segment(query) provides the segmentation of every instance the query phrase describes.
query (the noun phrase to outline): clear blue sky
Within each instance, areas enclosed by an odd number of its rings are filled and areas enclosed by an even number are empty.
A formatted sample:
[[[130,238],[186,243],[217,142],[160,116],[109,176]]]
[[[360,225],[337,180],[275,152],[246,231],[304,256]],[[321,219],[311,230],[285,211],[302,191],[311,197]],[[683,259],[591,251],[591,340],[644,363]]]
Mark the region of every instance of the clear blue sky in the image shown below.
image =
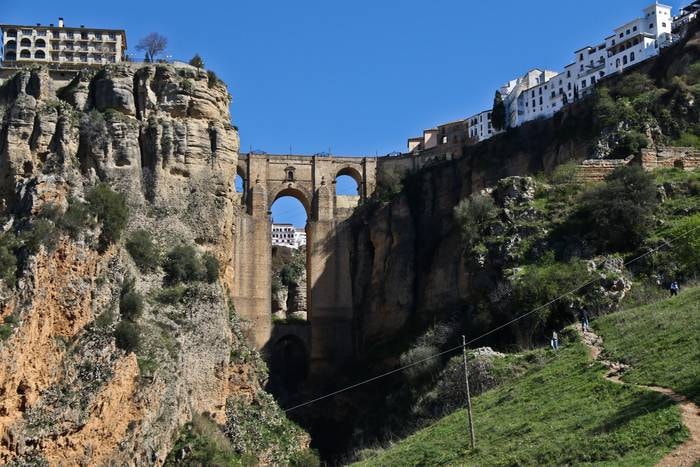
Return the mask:
[[[201,2],[124,0],[115,3],[90,0],[36,0],[21,2],[2,1],[0,22],[53,23],[62,15],[70,26],[86,25],[126,29],[131,53],[139,38],[154,30],[169,38],[168,54],[187,61],[196,52],[228,85],[233,96],[232,120],[240,129],[242,150],[259,149],[272,153],[314,153],[324,151],[347,155],[380,155],[405,148],[407,137],[421,134],[423,128],[464,117],[491,106],[496,87],[535,66],[558,70],[573,59],[573,50],[603,39],[613,28],[640,15],[651,0],[590,0],[583,2],[548,0],[486,2],[461,0],[398,0],[310,1],[210,0]],[[691,0],[664,2],[674,7],[674,11]]]

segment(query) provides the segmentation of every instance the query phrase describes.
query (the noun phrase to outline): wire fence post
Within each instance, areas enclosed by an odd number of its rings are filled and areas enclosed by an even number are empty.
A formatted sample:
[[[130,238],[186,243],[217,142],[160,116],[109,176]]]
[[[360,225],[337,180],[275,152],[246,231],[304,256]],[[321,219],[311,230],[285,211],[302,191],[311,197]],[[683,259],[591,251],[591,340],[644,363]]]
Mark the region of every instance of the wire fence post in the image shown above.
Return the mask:
[[[468,417],[471,447],[472,451],[475,447],[475,436],[473,422],[471,399],[470,395],[469,380],[469,375],[467,363],[467,354],[466,339],[464,335],[462,335],[463,345],[462,343],[463,350],[463,354],[465,377],[466,388],[467,394],[467,401]]]

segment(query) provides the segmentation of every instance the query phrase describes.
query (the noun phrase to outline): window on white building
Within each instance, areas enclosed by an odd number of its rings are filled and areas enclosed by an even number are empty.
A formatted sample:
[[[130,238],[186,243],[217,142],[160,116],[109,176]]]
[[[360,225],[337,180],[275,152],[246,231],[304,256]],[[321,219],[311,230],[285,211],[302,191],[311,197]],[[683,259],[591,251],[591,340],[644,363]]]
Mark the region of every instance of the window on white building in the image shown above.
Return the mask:
[[[636,53],[632,52],[630,54],[630,61],[634,61],[635,59],[635,54]]]
[[[666,24],[664,21],[662,24],[663,29],[664,28],[666,28]]]
[[[582,81],[581,88],[585,88],[587,86],[587,82],[585,79]]]
[[[624,55],[623,58],[623,65],[626,65],[628,63],[628,59],[626,55]]]

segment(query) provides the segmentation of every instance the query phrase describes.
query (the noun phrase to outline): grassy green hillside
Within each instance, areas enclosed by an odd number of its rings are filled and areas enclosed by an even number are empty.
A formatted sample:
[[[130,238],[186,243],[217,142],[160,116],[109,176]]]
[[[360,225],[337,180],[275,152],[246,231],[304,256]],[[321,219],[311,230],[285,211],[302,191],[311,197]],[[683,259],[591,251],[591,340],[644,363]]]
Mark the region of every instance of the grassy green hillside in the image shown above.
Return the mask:
[[[477,449],[470,452],[465,410],[461,410],[399,442],[385,451],[369,453],[359,465],[376,466],[421,465],[540,465],[545,464],[652,465],[688,435],[681,422],[678,410],[667,398],[655,393],[609,382],[602,378],[603,367],[590,361],[587,350],[577,337],[570,337],[555,358],[544,368],[529,373],[517,381],[484,394],[474,400]]]
[[[652,304],[608,315],[595,322],[595,328],[604,339],[605,352],[611,359],[621,361],[632,366],[624,375],[623,380],[633,383],[668,387],[693,399],[696,403],[700,403],[700,287],[684,291],[677,297]]]

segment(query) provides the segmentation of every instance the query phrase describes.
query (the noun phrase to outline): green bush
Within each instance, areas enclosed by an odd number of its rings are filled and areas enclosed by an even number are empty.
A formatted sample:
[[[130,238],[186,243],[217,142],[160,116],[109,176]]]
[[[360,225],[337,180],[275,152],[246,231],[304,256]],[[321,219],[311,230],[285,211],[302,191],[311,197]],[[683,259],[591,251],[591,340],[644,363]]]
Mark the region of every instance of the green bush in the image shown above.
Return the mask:
[[[491,197],[479,194],[475,194],[468,198],[463,199],[454,209],[454,216],[460,232],[462,239],[468,247],[471,247],[480,241],[486,227],[497,217],[498,209]]]
[[[196,53],[189,62],[190,65],[195,67],[199,69],[204,68],[205,65],[203,60],[201,56],[197,53]]]
[[[436,347],[428,345],[418,345],[405,352],[400,356],[400,366],[412,365],[403,371],[405,376],[409,381],[415,382],[433,374],[439,371],[441,361],[439,357],[432,357],[440,352]]]
[[[61,209],[56,203],[49,202],[42,205],[39,209],[36,216],[43,219],[47,219],[55,223],[57,223],[62,216]]]
[[[47,219],[40,218],[33,221],[27,230],[22,231],[20,237],[24,245],[31,254],[37,253],[41,245],[43,245],[49,253],[54,250],[58,242],[59,237],[59,233],[54,223]]]
[[[609,175],[604,183],[589,190],[582,195],[580,208],[576,214],[580,228],[599,251],[629,251],[639,246],[649,233],[653,223],[654,215],[657,205],[656,188],[653,176],[638,166],[625,166],[617,169]]]
[[[217,281],[219,277],[220,271],[220,264],[217,258],[209,253],[203,254],[202,260],[205,272],[205,278],[208,283],[213,283]]]
[[[165,304],[176,304],[181,302],[187,290],[185,286],[179,284],[171,287],[166,287],[157,292],[155,299],[159,302]]]
[[[126,243],[127,250],[133,259],[139,269],[143,272],[147,272],[155,270],[158,266],[160,261],[160,253],[152,239],[150,233],[144,230],[137,230],[131,234]]]
[[[671,229],[668,235],[668,240],[678,237],[677,240],[673,241],[673,246],[671,251],[676,260],[681,267],[681,272],[687,277],[697,277],[700,273],[700,214],[697,214],[680,220],[676,226]]]
[[[318,453],[312,449],[305,449],[297,452],[291,456],[289,461],[289,465],[293,467],[318,467],[321,465]]]
[[[211,70],[207,70],[208,83],[208,87],[211,88],[215,87],[219,82],[219,79],[215,72]]]
[[[115,338],[117,347],[127,352],[134,352],[139,348],[140,340],[140,330],[137,324],[127,320],[123,320],[117,324],[115,331]]]
[[[617,145],[614,149],[611,155],[614,156],[626,157],[632,155],[636,155],[641,153],[641,149],[648,147],[649,143],[648,138],[641,132],[634,130],[630,130],[621,134]]]
[[[224,434],[214,421],[204,415],[194,415],[191,422],[187,423],[180,431],[179,437],[165,461],[165,466],[218,466],[216,467],[247,465],[254,465],[258,463],[249,464],[243,464],[241,458],[232,446],[231,442]]]
[[[166,273],[166,280],[171,283],[186,282],[201,280],[205,274],[204,268],[195,248],[188,245],[181,245],[175,247],[167,253],[165,260],[163,264],[163,268]]]
[[[98,183],[88,194],[87,199],[90,210],[102,224],[102,232],[100,238],[101,245],[105,248],[108,244],[118,242],[126,225],[128,218],[128,209],[125,196],[112,190],[106,183]]]
[[[109,136],[104,116],[98,110],[92,110],[80,117],[80,136],[87,141],[94,147],[104,149],[107,143]]]
[[[375,192],[375,196],[381,201],[387,201],[391,199],[403,190],[403,177],[399,170],[395,169],[391,169],[380,164],[377,174],[377,184]]]
[[[9,324],[1,324],[0,327],[0,340],[4,341],[8,339],[12,334],[13,328],[13,326]]]
[[[687,147],[692,147],[700,149],[700,136],[694,133],[686,132],[681,134],[679,138],[674,141],[674,146]]]
[[[80,235],[87,227],[91,227],[90,218],[91,217],[88,205],[74,198],[70,198],[66,212],[57,221],[57,226],[67,233],[72,239],[77,239]]]
[[[143,296],[128,286],[122,293],[120,297],[119,307],[122,318],[131,321],[136,321],[141,316],[144,307]]]
[[[566,185],[571,184],[576,182],[576,178],[578,171],[578,164],[573,162],[569,162],[558,166],[554,169],[549,178],[552,184],[557,185]]]
[[[614,86],[613,91],[617,96],[623,97],[634,98],[640,95],[655,89],[655,84],[648,75],[637,72],[635,72],[627,75]]]
[[[17,258],[15,254],[15,249],[20,245],[15,235],[10,232],[4,232],[0,234],[0,279],[2,279],[8,287],[12,288],[16,285],[17,263],[18,265]]]

